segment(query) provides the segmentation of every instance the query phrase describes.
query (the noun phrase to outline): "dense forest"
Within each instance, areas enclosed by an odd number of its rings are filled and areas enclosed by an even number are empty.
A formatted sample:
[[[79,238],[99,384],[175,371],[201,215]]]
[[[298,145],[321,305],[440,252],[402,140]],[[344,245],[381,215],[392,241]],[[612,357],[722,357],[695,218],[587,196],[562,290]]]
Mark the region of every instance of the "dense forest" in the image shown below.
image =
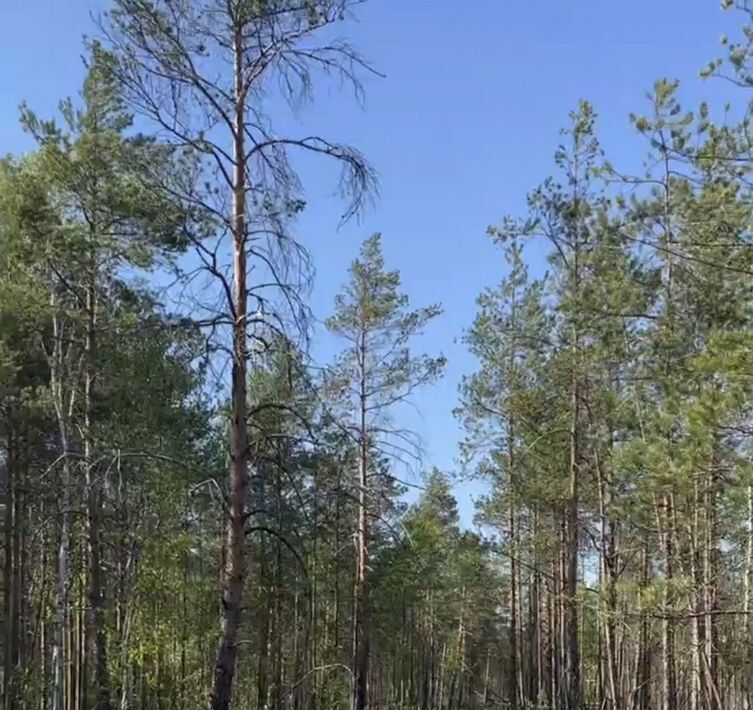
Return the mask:
[[[443,353],[424,352],[422,333],[442,323],[442,305],[412,301],[398,271],[385,262],[380,234],[365,237],[326,319],[319,324],[309,302],[314,263],[296,224],[306,204],[300,159],[334,166],[344,222],[378,208],[379,179],[367,156],[333,136],[279,133],[274,108],[284,104],[303,115],[322,83],[361,96],[364,76],[378,70],[334,32],[345,32],[360,0],[113,0],[86,44],[84,85],[52,118],[23,105],[19,119],[37,147],[0,161],[0,345],[1,685],[4,710],[161,710],[209,707],[215,710],[431,710],[492,709],[716,710],[753,709],[753,23],[740,11],[740,31],[702,73],[730,93],[720,122],[716,105],[680,106],[677,81],[659,80],[631,122],[645,149],[644,170],[629,173],[601,150],[595,108],[583,100],[565,122],[550,174],[529,194],[525,215],[489,215],[489,235],[507,264],[478,297],[475,318],[459,336],[477,363],[460,385],[455,413],[465,432],[455,471],[424,470],[421,439],[400,416],[415,394],[443,377]],[[460,522],[455,486],[472,477],[486,486],[471,527]],[[323,328],[340,346],[331,363],[315,362],[309,346]],[[547,254],[546,270],[531,269],[530,253]]]

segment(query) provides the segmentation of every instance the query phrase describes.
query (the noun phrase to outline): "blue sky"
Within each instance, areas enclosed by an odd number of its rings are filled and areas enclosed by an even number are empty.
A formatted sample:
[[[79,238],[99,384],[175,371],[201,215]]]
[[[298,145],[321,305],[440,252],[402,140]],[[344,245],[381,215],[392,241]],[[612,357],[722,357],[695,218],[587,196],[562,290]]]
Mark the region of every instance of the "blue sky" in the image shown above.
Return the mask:
[[[460,377],[475,367],[459,339],[473,318],[478,291],[500,280],[505,270],[501,253],[491,247],[484,233],[487,225],[524,210],[526,193],[550,173],[559,130],[580,98],[588,98],[598,110],[601,141],[615,165],[638,169],[645,149],[629,127],[628,114],[645,110],[645,93],[659,76],[683,80],[680,96],[689,109],[705,97],[718,107],[731,90],[719,83],[700,82],[697,70],[720,53],[719,38],[723,33],[736,36],[743,18],[738,12],[722,12],[717,0],[371,0],[358,12],[358,21],[341,30],[386,78],[368,78],[366,107],[361,108],[344,92],[323,88],[317,105],[300,119],[300,133],[315,131],[363,150],[380,174],[381,197],[360,221],[337,230],[339,207],[331,198],[333,175],[315,165],[302,165],[310,206],[300,224],[300,234],[313,253],[318,271],[312,308],[323,319],[363,236],[382,231],[387,264],[402,271],[405,288],[417,304],[441,302],[446,312],[421,341],[422,348],[448,356],[447,375],[440,384],[416,397],[419,413],[404,416],[421,435],[426,449],[425,463],[453,471],[461,432],[452,416]],[[82,34],[94,32],[89,13],[106,6],[106,0],[5,0],[0,5],[0,153],[24,151],[31,143],[18,127],[16,106],[24,99],[41,115],[52,115],[59,98],[77,93],[82,76]],[[471,498],[481,490],[478,484],[461,483],[457,490],[464,519],[471,520]],[[323,335],[315,341],[314,356],[324,362],[333,352],[333,343]],[[542,264],[543,254],[529,253],[533,265]]]

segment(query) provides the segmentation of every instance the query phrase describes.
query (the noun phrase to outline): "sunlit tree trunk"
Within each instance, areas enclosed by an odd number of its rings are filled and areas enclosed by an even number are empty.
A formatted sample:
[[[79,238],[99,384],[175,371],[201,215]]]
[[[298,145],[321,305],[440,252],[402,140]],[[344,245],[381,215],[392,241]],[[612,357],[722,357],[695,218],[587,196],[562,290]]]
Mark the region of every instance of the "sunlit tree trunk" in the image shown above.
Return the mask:
[[[223,579],[222,602],[222,631],[215,662],[211,705],[214,710],[229,710],[232,697],[232,688],[237,656],[237,642],[242,606],[244,579],[246,572],[245,533],[245,511],[249,483],[247,427],[247,308],[248,301],[246,253],[246,173],[245,132],[246,90],[244,86],[243,35],[243,24],[236,19],[233,41],[235,60],[234,68],[235,90],[235,122],[233,152],[234,169],[233,178],[233,302],[234,312],[232,360],[230,443],[230,464],[227,531],[227,554]]]

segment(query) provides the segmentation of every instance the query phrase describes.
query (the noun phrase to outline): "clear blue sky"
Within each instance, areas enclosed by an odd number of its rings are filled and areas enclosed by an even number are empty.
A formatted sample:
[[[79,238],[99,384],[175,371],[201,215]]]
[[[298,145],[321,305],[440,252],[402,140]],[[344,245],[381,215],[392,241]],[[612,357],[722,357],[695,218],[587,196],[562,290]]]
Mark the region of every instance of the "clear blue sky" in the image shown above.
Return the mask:
[[[304,165],[310,207],[301,224],[301,234],[314,253],[318,274],[312,303],[317,316],[325,317],[363,236],[381,230],[388,264],[401,270],[406,288],[416,303],[442,302],[446,313],[421,342],[428,351],[443,351],[450,361],[444,382],[415,398],[422,415],[408,418],[422,436],[427,450],[426,462],[452,471],[461,433],[452,416],[460,377],[475,366],[458,340],[473,318],[477,292],[504,276],[504,262],[485,237],[485,226],[525,207],[525,194],[550,173],[559,130],[580,98],[587,98],[598,108],[601,139],[614,164],[638,168],[645,150],[629,128],[628,113],[645,110],[645,91],[661,76],[683,79],[682,97],[689,109],[708,96],[718,106],[728,88],[699,81],[698,70],[720,52],[719,39],[723,32],[735,37],[743,17],[737,12],[722,12],[716,0],[373,0],[359,11],[359,22],[342,30],[387,78],[368,80],[365,110],[336,90],[321,92],[319,105],[302,119],[301,132],[315,130],[336,140],[357,145],[380,171],[381,198],[360,222],[336,231],[338,207],[330,198],[332,175]],[[82,76],[81,35],[94,31],[88,15],[107,0],[0,0],[0,153],[22,151],[30,144],[18,127],[16,106],[24,99],[41,115],[52,115],[59,98],[77,93]],[[465,521],[471,518],[470,497],[481,489],[465,482],[457,487]],[[332,344],[323,336],[316,341],[315,355],[323,360],[332,353]],[[529,255],[534,264],[542,262],[541,254]]]

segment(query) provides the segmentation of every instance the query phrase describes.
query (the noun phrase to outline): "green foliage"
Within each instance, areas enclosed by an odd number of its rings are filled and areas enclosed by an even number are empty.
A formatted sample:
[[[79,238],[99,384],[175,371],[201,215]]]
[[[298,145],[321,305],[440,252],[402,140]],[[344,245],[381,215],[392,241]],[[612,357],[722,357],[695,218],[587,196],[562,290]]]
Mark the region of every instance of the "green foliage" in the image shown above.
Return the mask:
[[[460,382],[461,478],[476,476],[487,486],[476,505],[475,532],[462,526],[451,475],[431,469],[417,501],[405,502],[404,471],[420,462],[418,437],[400,426],[400,410],[418,388],[438,381],[445,357],[416,353],[416,341],[442,314],[438,305],[413,308],[398,271],[386,267],[379,234],[365,240],[325,326],[344,346],[321,375],[294,341],[286,318],[265,321],[271,301],[258,289],[246,413],[252,480],[243,520],[249,561],[237,650],[236,703],[243,708],[344,708],[351,702],[357,614],[368,614],[371,691],[379,708],[485,708],[515,698],[533,707],[564,707],[573,635],[580,658],[582,700],[610,708],[674,708],[678,699],[699,710],[750,706],[751,606],[753,602],[753,236],[751,101],[744,96],[719,124],[709,103],[686,110],[679,81],[662,77],[630,120],[647,158],[636,175],[625,174],[602,153],[593,105],[580,101],[554,154],[552,174],[529,194],[525,215],[503,218],[487,235],[507,260],[504,279],[482,291],[463,341],[478,366]],[[218,7],[267,40],[284,98],[296,105],[313,91],[309,64],[334,72],[333,57],[350,59],[339,75],[359,86],[350,69],[361,60],[335,40],[318,53],[297,53],[296,39],[343,18],[348,2],[116,0],[110,18],[117,54],[91,43],[80,98],[63,101],[55,121],[22,109],[22,123],[38,142],[29,156],[0,160],[0,507],[3,517],[3,691],[10,702],[45,708],[52,689],[50,639],[62,630],[66,691],[93,694],[93,598],[89,562],[99,553],[108,680],[121,708],[183,708],[207,704],[217,637],[217,589],[227,554],[227,400],[214,375],[224,343],[207,337],[206,328],[235,323],[233,314],[194,320],[184,304],[171,314],[160,301],[181,296],[185,281],[158,292],[155,286],[191,243],[223,286],[233,288],[202,238],[231,228],[223,183],[233,162],[187,104],[205,102],[212,122],[234,108],[233,90],[203,83],[231,48],[215,30]],[[249,162],[249,211],[254,227],[274,223],[269,243],[249,238],[250,257],[307,255],[279,228],[305,207],[283,144],[270,139],[263,88],[251,82],[249,141],[275,146]],[[753,87],[753,28],[745,27],[701,73]],[[353,171],[343,184],[356,210],[374,179],[358,152],[318,140],[296,145],[341,160]],[[135,131],[134,108],[171,127],[178,147]],[[533,279],[527,267],[532,250],[547,255],[547,272]],[[65,615],[57,616],[61,560],[68,562]],[[297,286],[281,285],[291,311],[307,310]],[[245,58],[264,74],[267,60],[248,44]],[[94,517],[100,526],[98,549],[87,534]],[[152,74],[134,71],[141,51]],[[359,550],[359,512],[369,522]],[[368,558],[368,570],[356,585],[358,562]],[[369,601],[359,610],[359,595],[367,582]]]
[[[349,386],[348,381],[357,368],[363,368],[371,411],[381,410],[406,398],[413,390],[438,378],[445,364],[444,357],[415,356],[410,353],[409,341],[420,334],[430,321],[440,315],[441,309],[437,304],[409,311],[409,297],[400,291],[400,272],[385,270],[381,247],[381,235],[372,235],[362,246],[360,257],[353,262],[350,269],[351,282],[335,297],[335,313],[325,322],[328,329],[348,342],[349,346],[337,365],[338,374],[333,375],[332,386],[345,395]],[[363,356],[359,350],[365,351],[368,362],[359,361]]]

